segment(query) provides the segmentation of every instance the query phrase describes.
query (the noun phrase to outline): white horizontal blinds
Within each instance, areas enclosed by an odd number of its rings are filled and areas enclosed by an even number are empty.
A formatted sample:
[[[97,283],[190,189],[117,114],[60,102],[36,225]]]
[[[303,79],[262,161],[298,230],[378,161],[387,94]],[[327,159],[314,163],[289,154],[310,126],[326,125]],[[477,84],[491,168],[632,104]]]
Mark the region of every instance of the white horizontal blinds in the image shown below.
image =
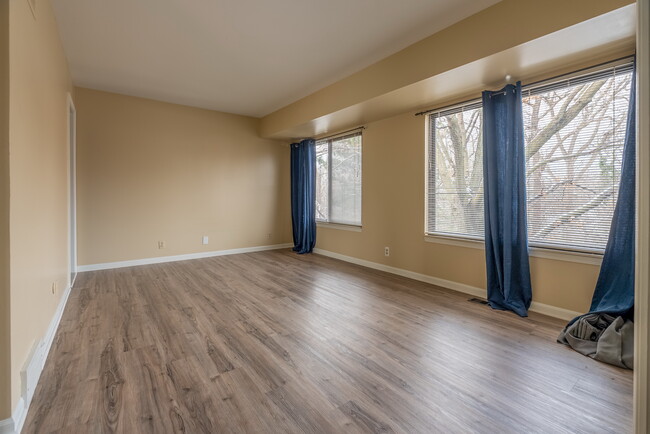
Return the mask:
[[[524,128],[526,143],[528,230],[530,244],[576,250],[601,250],[606,246],[612,217],[616,202],[626,124],[632,69],[632,65],[623,65],[574,78],[525,90],[523,97]]]
[[[316,200],[315,213],[317,221],[327,221],[329,214],[329,145],[328,141],[320,141],[316,143],[315,151],[316,149]]]
[[[429,114],[429,136],[427,182],[427,233],[461,235],[475,237],[484,237],[483,214],[483,172],[482,149],[482,110],[480,101],[472,101],[465,104]]]
[[[361,225],[361,199],[362,137],[361,132],[336,138],[331,141],[331,197],[330,222],[355,225]]]
[[[316,141],[316,164],[317,168],[316,185],[316,220],[342,224],[361,225],[362,135],[360,131],[354,133],[338,136],[324,140]]]

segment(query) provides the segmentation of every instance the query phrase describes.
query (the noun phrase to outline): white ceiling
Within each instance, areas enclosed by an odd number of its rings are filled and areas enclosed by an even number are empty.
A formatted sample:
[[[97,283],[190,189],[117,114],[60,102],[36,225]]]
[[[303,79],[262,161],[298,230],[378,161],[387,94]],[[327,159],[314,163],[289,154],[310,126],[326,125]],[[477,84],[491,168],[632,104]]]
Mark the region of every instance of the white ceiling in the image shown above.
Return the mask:
[[[52,0],[73,79],[75,85],[233,113],[261,117],[361,69],[499,1],[494,0],[165,0]]]

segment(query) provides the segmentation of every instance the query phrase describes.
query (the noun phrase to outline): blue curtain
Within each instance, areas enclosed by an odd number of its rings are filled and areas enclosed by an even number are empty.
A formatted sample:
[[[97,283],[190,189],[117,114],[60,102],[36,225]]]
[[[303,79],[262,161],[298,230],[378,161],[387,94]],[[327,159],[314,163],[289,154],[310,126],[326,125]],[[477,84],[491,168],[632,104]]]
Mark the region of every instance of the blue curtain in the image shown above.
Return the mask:
[[[294,246],[293,250],[300,254],[312,252],[315,244],[316,236],[315,205],[315,176],[316,167],[315,140],[307,139],[297,143],[291,144],[291,190],[292,222]]]
[[[633,72],[625,141],[624,146],[618,197],[612,221],[607,245],[605,250],[598,280],[595,289],[590,308],[590,313],[607,313],[613,316],[621,316],[632,319],[634,304],[635,244],[635,201],[636,117],[636,74]],[[575,322],[579,316],[568,324]]]
[[[492,309],[511,310],[521,316],[526,316],[532,297],[528,252],[526,207],[525,154],[521,91],[521,83],[514,85],[508,85],[500,91],[494,92],[485,91],[482,95],[483,107],[483,127],[484,213],[486,261],[488,301]]]

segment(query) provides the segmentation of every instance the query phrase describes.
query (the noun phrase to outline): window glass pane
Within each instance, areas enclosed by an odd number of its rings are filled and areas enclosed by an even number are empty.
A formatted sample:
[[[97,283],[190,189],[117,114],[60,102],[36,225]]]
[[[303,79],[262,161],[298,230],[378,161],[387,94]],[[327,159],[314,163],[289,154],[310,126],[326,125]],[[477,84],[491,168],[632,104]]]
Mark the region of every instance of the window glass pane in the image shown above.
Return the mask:
[[[316,220],[323,221],[329,220],[328,203],[329,178],[328,171],[328,165],[329,161],[328,152],[329,147],[327,141],[316,143],[316,213]]]
[[[525,93],[523,100],[526,151],[528,226],[530,244],[541,243],[573,248],[590,248],[605,249],[617,197],[631,80],[631,73],[624,73],[582,84],[566,87],[527,97]]]
[[[330,221],[338,223],[361,225],[361,142],[361,134],[349,136],[340,139],[334,139],[331,143],[332,148],[331,157],[332,161],[331,176],[331,200]]]
[[[482,109],[474,108],[439,117],[430,115],[429,156],[428,180],[427,233],[443,233],[476,236],[482,237],[484,233],[483,219],[482,128]]]

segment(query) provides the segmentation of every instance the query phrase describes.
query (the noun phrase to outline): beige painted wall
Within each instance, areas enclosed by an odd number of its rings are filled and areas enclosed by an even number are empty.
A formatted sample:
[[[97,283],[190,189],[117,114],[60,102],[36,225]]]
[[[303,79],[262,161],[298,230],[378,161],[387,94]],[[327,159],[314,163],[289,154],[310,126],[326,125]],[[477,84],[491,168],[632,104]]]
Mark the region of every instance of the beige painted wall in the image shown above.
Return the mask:
[[[81,265],[285,243],[290,241],[289,192],[289,148],[276,141],[261,139],[257,136],[258,119],[86,89],[75,89],[75,99],[78,116],[78,216],[79,261]],[[201,245],[202,235],[209,235],[209,245]],[[158,241],[165,241],[165,249],[158,249]]]
[[[425,186],[425,116],[415,116],[410,112],[405,114],[369,124],[363,134],[362,233],[322,227],[318,228],[316,247],[349,256],[387,265],[485,289],[485,260],[483,250],[424,242]],[[589,305],[599,270],[598,266],[538,258],[531,258],[531,267],[534,301],[574,311],[584,311]],[[392,251],[389,257],[384,256],[384,246],[389,246]]]
[[[9,128],[9,6],[7,1],[1,1],[0,6],[0,421],[7,418],[11,415],[10,374],[10,319],[9,304],[10,300],[9,287]]]
[[[34,344],[42,339],[53,316],[68,279],[68,180],[67,95],[71,88],[69,74],[54,15],[49,0],[38,0],[35,19],[27,1],[13,1],[9,1],[10,62],[10,185],[11,349],[12,408],[16,407],[20,393],[20,373]],[[58,283],[58,291],[53,295],[51,291],[53,281]]]
[[[633,0],[504,0],[434,34],[370,66],[312,94],[282,108],[262,118],[259,131],[263,137],[280,137],[298,126],[312,122],[317,134],[330,130],[318,126],[329,122],[330,115],[421,81],[469,63],[503,51],[575,24],[633,3]],[[342,113],[344,119],[358,117],[358,109],[352,109],[350,113]]]

